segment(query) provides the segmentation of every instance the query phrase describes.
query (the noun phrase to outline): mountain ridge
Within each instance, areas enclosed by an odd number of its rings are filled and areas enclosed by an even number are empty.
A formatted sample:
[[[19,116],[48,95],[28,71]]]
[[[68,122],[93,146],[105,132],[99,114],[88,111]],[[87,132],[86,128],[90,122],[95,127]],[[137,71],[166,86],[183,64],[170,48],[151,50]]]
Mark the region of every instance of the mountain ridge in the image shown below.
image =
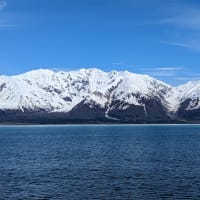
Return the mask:
[[[42,69],[30,71],[19,75],[11,76],[0,76],[0,122],[39,123],[59,123],[94,122],[127,123],[141,123],[196,122],[200,121],[200,81],[190,82],[177,87],[173,87],[161,81],[147,75],[139,74],[126,71],[115,71],[105,72],[96,68],[91,68],[87,69],[83,68],[75,71],[60,71],[56,72],[48,69]]]

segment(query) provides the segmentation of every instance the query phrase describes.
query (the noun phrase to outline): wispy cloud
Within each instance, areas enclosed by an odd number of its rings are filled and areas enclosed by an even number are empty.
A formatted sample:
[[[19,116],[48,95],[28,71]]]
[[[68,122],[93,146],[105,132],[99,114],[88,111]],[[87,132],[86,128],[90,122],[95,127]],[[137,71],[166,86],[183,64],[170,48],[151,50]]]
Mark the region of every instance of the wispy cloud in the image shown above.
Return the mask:
[[[169,40],[171,41],[166,41],[163,43],[170,45],[177,46],[183,48],[191,49],[196,51],[200,51],[200,7],[197,5],[196,7],[189,5],[179,4],[181,5],[177,5],[176,9],[171,12],[169,10],[169,16],[165,18],[160,20],[161,25],[167,25],[176,29],[173,29],[173,35],[171,35],[172,39]]]
[[[147,74],[151,76],[159,79],[160,77],[161,79],[163,78],[166,80],[170,81],[168,82],[173,82],[175,81],[177,85],[184,83],[188,81],[191,81],[200,80],[200,73],[190,73],[186,67],[158,67],[154,68],[141,68],[138,70],[143,71],[144,74]]]
[[[173,77],[173,80],[178,81],[188,81],[192,80],[191,77],[187,77],[183,76],[185,77]]]
[[[116,65],[119,66],[125,65],[125,63],[120,61],[121,62],[113,62],[112,65]]]
[[[44,68],[50,69],[54,71],[58,71],[56,72],[61,71],[71,71],[82,68],[84,67],[46,67]]]
[[[168,24],[176,26],[182,28],[197,30],[200,30],[200,8],[196,7],[186,6],[179,5],[175,12],[171,13],[172,16],[166,18],[161,20],[161,23],[166,24]]]
[[[161,68],[155,68],[155,70],[162,71],[178,71],[184,69],[181,67],[163,67]]]
[[[0,30],[10,28],[12,26],[8,21],[8,14],[7,16],[4,12],[5,7],[6,8],[8,4],[6,0],[0,0]]]
[[[183,83],[190,81],[199,81],[200,80],[200,76],[198,77],[190,77],[185,76],[181,77],[173,77],[172,79],[179,82],[185,82]]]
[[[173,72],[165,72],[161,71],[163,72],[159,71],[155,72],[154,70],[154,72],[150,71],[148,72],[144,72],[147,74],[151,76],[158,77],[172,77],[177,75]]]
[[[145,72],[143,73],[150,75],[150,76],[159,77],[172,77],[177,75],[177,72],[182,70],[185,68],[179,67],[158,67],[156,68],[141,68],[138,70],[143,71]]]
[[[188,73],[186,70],[185,72],[177,74],[177,76],[171,78],[171,79],[176,81],[179,82],[184,83],[188,81],[199,81],[200,79],[200,73]]]
[[[21,26],[22,24],[17,22],[17,21],[20,17],[19,13],[10,12],[7,8],[8,6],[8,1],[4,0],[0,0],[0,31],[5,30],[11,29]]]
[[[7,1],[3,0],[0,0],[0,11],[1,11],[7,7]]]
[[[200,52],[200,35],[199,37],[195,36],[197,37],[192,37],[192,36],[190,37],[179,39],[179,41],[175,42],[168,42],[167,44],[183,48],[187,48],[192,50],[195,51]]]
[[[142,68],[139,70],[147,71],[145,70],[158,71],[178,71],[184,69],[181,67],[159,67],[157,68]]]

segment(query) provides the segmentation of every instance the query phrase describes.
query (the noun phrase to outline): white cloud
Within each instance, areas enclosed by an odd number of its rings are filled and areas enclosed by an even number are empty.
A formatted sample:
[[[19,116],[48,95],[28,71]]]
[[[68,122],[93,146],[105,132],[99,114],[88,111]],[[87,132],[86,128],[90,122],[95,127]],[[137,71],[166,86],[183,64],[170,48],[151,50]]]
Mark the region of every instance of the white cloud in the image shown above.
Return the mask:
[[[154,70],[161,71],[176,71],[184,69],[180,67],[163,67],[161,68],[154,68]]]
[[[158,67],[156,68],[142,68],[139,70],[146,71],[154,71],[158,72],[159,71],[164,72],[168,71],[169,72],[183,70],[183,68],[181,67]]]
[[[181,67],[158,67],[156,68],[141,68],[140,70],[144,71],[144,73],[150,75],[150,76],[159,77],[173,77],[177,76],[177,72],[182,71],[185,69]]]

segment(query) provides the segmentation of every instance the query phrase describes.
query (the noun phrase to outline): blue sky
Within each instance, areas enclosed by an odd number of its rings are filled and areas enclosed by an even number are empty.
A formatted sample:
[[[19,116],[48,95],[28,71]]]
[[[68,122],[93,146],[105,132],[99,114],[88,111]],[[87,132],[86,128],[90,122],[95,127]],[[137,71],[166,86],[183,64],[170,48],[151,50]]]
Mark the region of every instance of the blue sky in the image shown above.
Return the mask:
[[[138,73],[148,74],[154,77],[167,82],[173,85],[177,85],[187,81],[200,79],[200,1],[196,0],[86,0],[0,0],[0,74],[13,75],[34,69],[43,68],[70,70],[81,68],[96,67],[106,71],[113,70],[126,70]]]

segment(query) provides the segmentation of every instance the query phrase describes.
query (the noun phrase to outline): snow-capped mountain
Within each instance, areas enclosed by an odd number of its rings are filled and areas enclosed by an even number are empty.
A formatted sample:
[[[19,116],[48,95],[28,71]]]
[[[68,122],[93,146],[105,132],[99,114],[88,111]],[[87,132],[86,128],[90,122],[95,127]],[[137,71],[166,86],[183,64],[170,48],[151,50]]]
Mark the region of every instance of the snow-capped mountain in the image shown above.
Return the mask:
[[[176,88],[174,88],[174,97],[176,104],[175,108],[174,109],[174,113],[176,113],[176,117],[190,121],[196,121],[200,120],[200,81],[191,81],[187,83],[179,86]]]
[[[178,120],[179,118],[184,119],[184,114],[190,111],[198,110],[200,106],[199,98],[200,94],[200,82],[190,82],[184,85],[174,88],[165,83],[146,75],[135,74],[125,71],[118,71],[104,72],[98,69],[93,68],[89,69],[82,69],[75,71],[64,72],[64,71],[55,72],[47,69],[41,69],[14,76],[0,76],[0,121],[29,122],[37,123],[40,122],[53,123],[81,122],[111,121],[122,122],[162,122],[174,120]]]

